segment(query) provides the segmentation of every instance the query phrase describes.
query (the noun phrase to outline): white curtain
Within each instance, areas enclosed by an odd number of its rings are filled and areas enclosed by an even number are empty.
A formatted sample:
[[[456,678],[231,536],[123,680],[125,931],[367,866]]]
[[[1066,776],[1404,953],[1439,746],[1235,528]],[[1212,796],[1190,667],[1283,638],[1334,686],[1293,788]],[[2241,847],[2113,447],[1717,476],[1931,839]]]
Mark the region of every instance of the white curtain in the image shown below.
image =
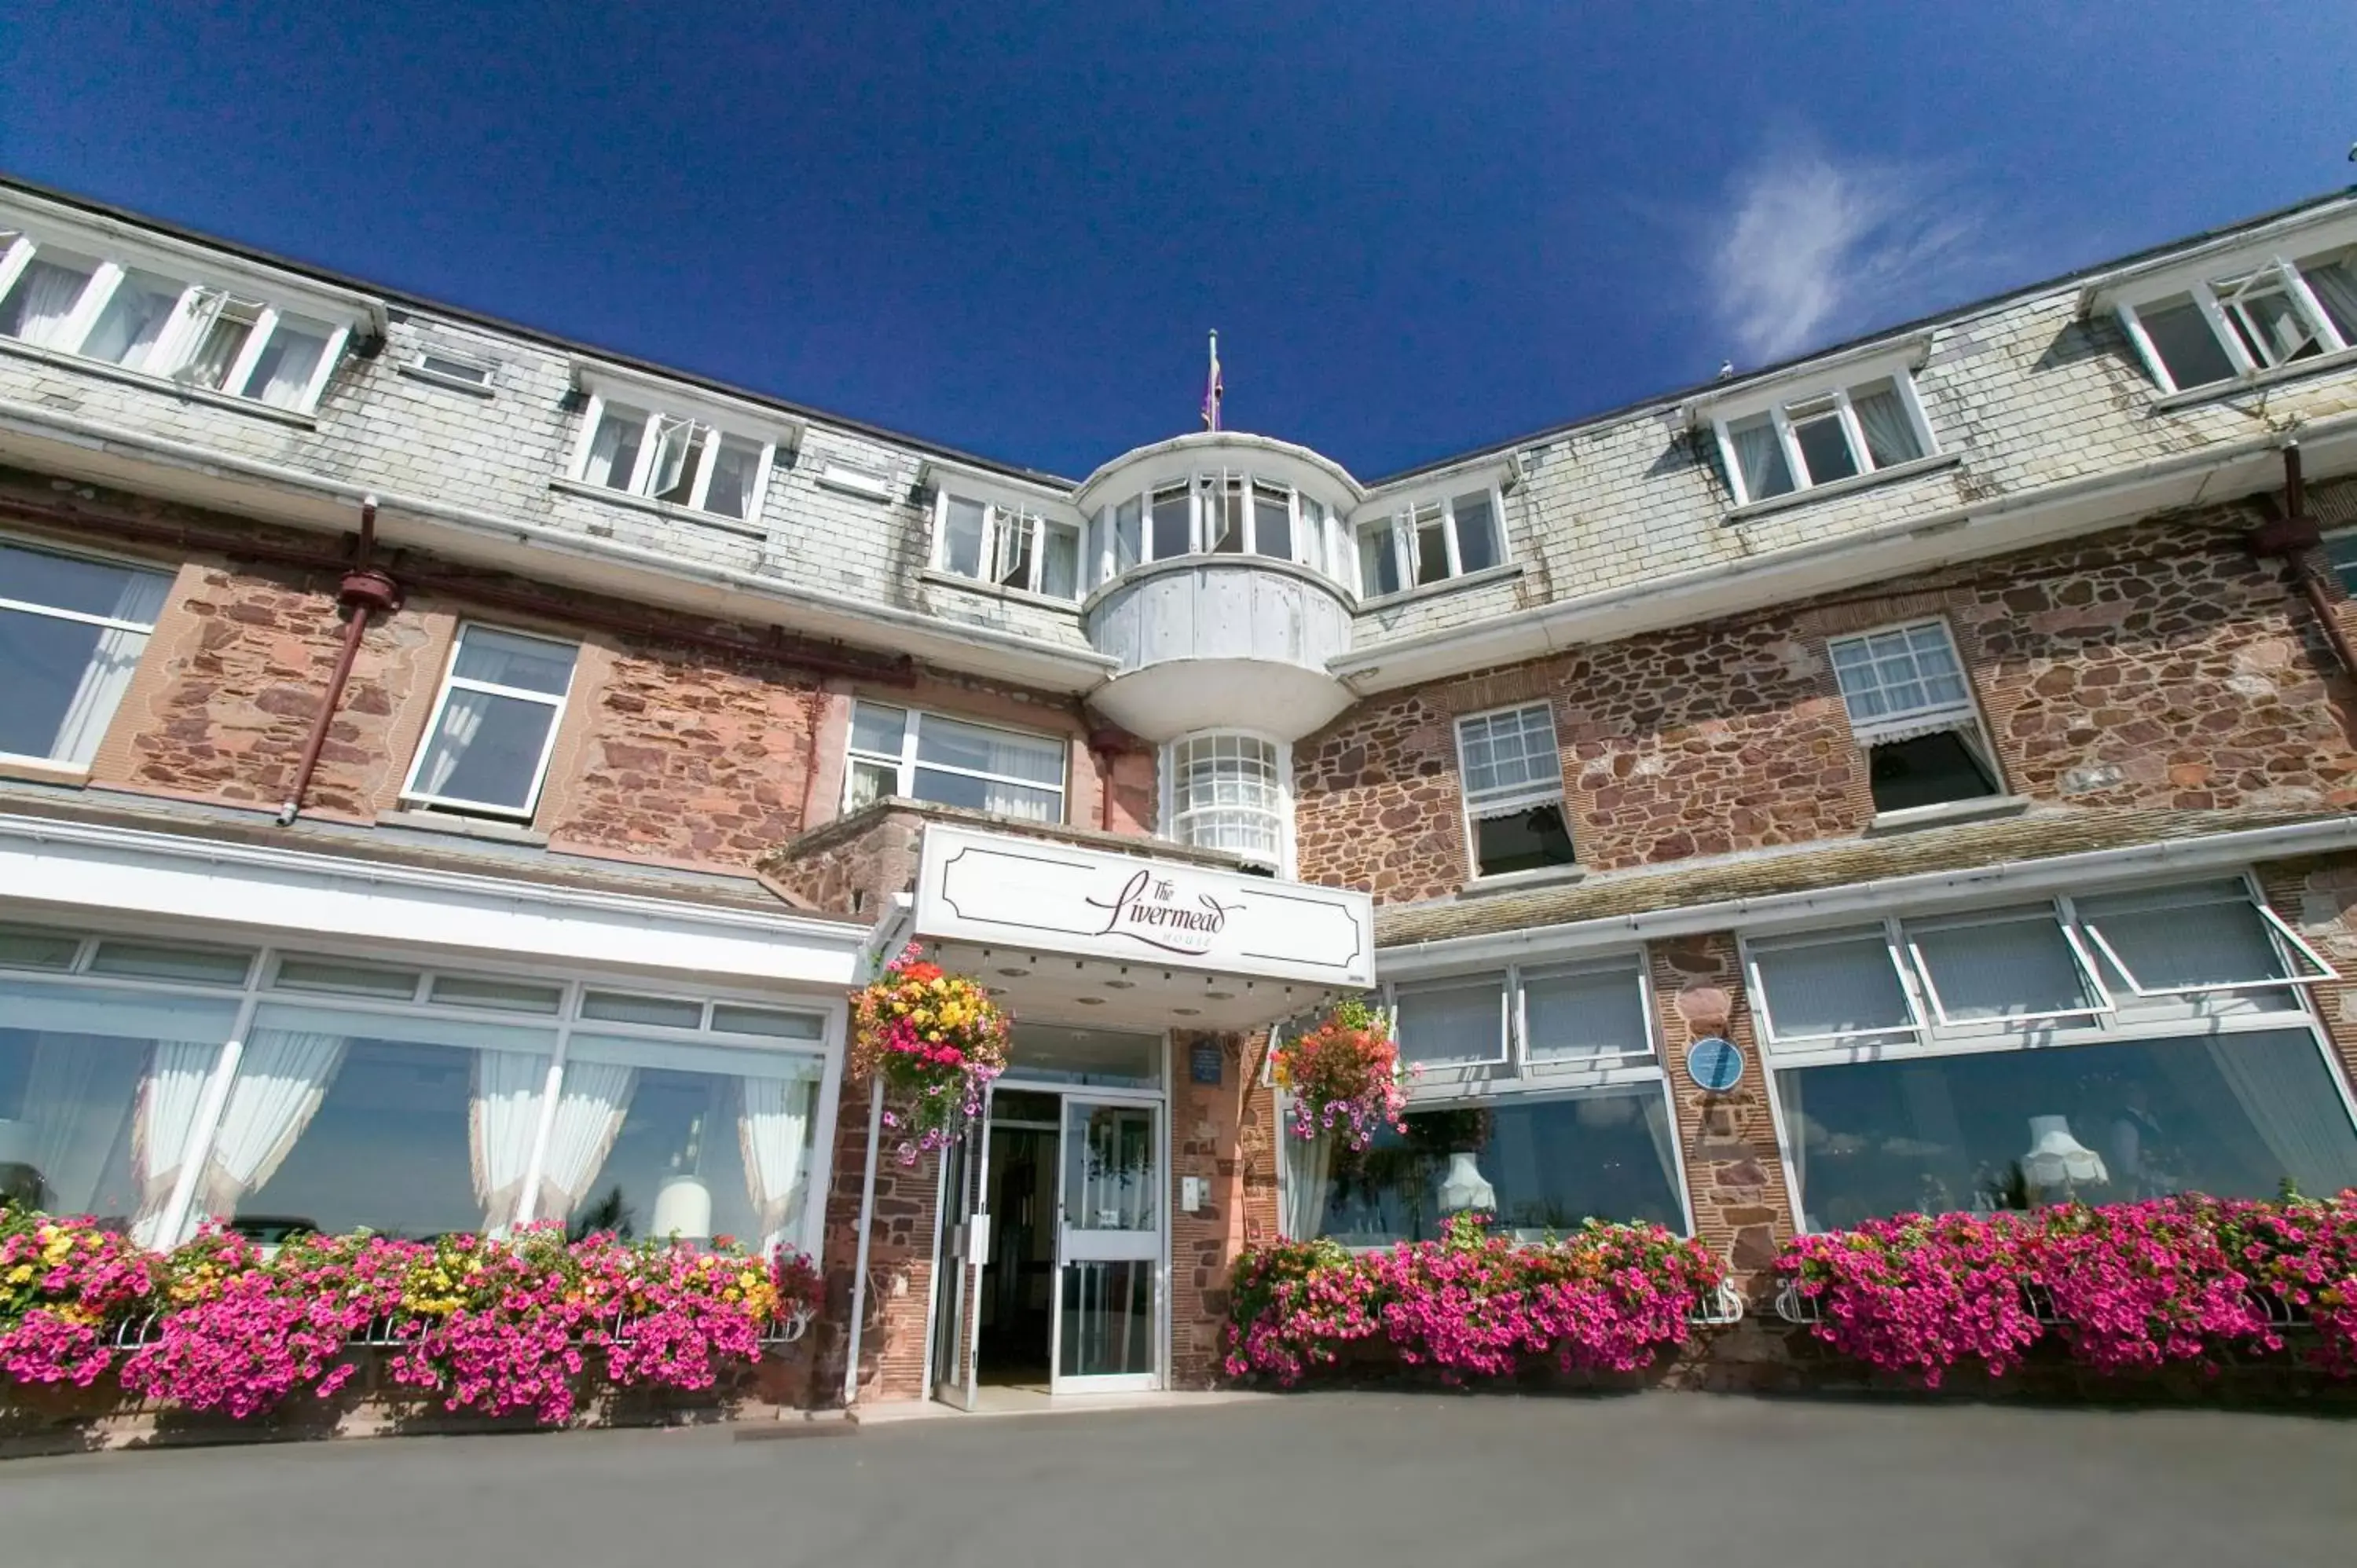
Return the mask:
[[[810,1113],[816,1086],[813,1079],[747,1076],[740,1079],[742,1092],[738,1129],[741,1161],[760,1237],[760,1250],[765,1252],[790,1240],[791,1225],[806,1201],[801,1191]]]
[[[591,446],[584,478],[613,489],[627,489],[632,476],[647,416],[639,410],[615,404],[606,405]]]
[[[1286,1163],[1283,1233],[1295,1241],[1315,1240],[1321,1234],[1331,1180],[1335,1140],[1329,1135],[1303,1140],[1288,1130],[1280,1134]]]
[[[534,1212],[543,1219],[562,1219],[569,1217],[586,1197],[620,1130],[636,1086],[637,1069],[630,1066],[575,1058],[567,1062],[541,1177],[541,1199]]]
[[[2357,1144],[2352,1144],[2350,1119],[2339,1097],[2319,1075],[2308,1036],[2226,1037],[2214,1040],[2208,1047],[2212,1062],[2282,1169],[2309,1197],[2327,1197],[2357,1184]]]
[[[221,1047],[212,1043],[159,1040],[153,1047],[134,1115],[133,1168],[141,1194],[140,1207],[132,1227],[132,1238],[143,1246],[162,1247],[176,1239],[160,1234],[162,1223],[194,1135],[196,1117]]]
[[[21,276],[16,292],[20,301],[16,336],[24,342],[39,347],[61,347],[64,328],[92,274],[60,264],[36,259]]]
[[[1916,434],[1896,391],[1887,387],[1851,401],[1867,442],[1874,467],[1890,467],[1921,456]]]
[[[1732,427],[1729,432],[1737,449],[1746,499],[1756,501],[1793,489],[1790,468],[1773,424],[1765,421],[1756,424]]]
[[[124,1121],[135,1104],[143,1074],[140,1056],[112,1041],[69,1034],[32,1035],[31,1060],[17,1116],[29,1131],[29,1143],[24,1151],[43,1186],[38,1200],[52,1212],[81,1213],[91,1210],[105,1166]]]
[[[2327,264],[2305,266],[2301,270],[2312,292],[2340,331],[2344,341],[2357,346],[2357,264],[2346,256]]]
[[[292,326],[283,316],[274,329],[271,343],[263,355],[253,393],[270,406],[297,409],[304,403],[326,345],[324,336]]]
[[[483,720],[495,699],[493,694],[467,689],[450,690],[434,741],[434,747],[417,784],[420,793],[439,796],[449,783],[482,727]]]
[[[549,1058],[533,1053],[486,1049],[474,1053],[469,1122],[471,1167],[475,1195],[484,1209],[483,1230],[488,1232],[500,1231],[513,1222],[540,1118],[541,1099],[545,1084]]]
[[[349,1042],[339,1035],[259,1028],[249,1038],[221,1119],[201,1187],[200,1212],[223,1219],[233,1214],[242,1197],[267,1184],[317,1112],[343,1061]]]
[[[135,673],[149,632],[113,627],[102,632],[51,746],[51,758],[78,766],[90,763]],[[110,613],[113,618],[151,628],[162,610],[173,579],[167,575],[140,572],[127,574]]]
[[[131,273],[121,278],[105,309],[78,351],[88,357],[136,369],[162,334],[185,291],[179,285],[147,274]]]

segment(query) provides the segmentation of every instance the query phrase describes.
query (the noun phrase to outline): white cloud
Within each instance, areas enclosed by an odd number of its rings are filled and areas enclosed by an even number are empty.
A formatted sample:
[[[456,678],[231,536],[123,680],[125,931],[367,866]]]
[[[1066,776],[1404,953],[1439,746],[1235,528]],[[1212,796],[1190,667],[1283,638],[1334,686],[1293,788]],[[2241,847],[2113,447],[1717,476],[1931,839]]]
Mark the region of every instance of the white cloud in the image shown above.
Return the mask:
[[[1839,159],[1804,144],[1775,149],[1732,177],[1705,258],[1709,302],[1742,367],[1763,363],[1941,305],[1962,302],[1996,264],[1986,220],[1976,206],[1960,195],[1954,172],[1931,166]]]

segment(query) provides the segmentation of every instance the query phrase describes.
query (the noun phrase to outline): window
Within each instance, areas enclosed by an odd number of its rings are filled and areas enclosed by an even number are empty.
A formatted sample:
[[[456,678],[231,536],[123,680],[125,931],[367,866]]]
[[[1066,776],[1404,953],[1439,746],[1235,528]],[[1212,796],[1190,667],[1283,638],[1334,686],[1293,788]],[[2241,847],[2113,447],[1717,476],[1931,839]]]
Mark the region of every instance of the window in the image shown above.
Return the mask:
[[[1403,982],[1391,986],[1395,1034],[1404,1061],[1419,1064],[1465,1065],[1506,1062],[1509,1058],[1506,1004],[1508,976],[1502,972],[1426,981]]]
[[[2188,391],[2357,346],[2357,251],[2342,249],[2296,260],[2277,256],[2234,274],[2198,280],[2173,293],[2117,305],[2122,322],[2164,392]]]
[[[1869,785],[1878,813],[1891,812],[2000,794],[1999,773],[1952,639],[1943,622],[1931,621],[1830,639],[1828,649],[1855,737],[1867,752]]]
[[[1097,513],[1097,541],[1092,572],[1102,581],[1145,564],[1171,560],[1196,553],[1257,556],[1291,562],[1332,575],[1328,536],[1332,509],[1290,484],[1260,476],[1223,472],[1159,484],[1139,493],[1112,500]]]
[[[0,543],[0,753],[82,767],[89,764],[131,681],[173,580],[166,574]]]
[[[2324,546],[2329,562],[2346,592],[2357,597],[2357,532],[2344,532],[2325,538]]]
[[[775,443],[767,437],[723,430],[699,419],[669,413],[600,394],[591,398],[576,472],[583,483],[737,521],[758,521],[774,457]]]
[[[490,364],[441,350],[428,349],[421,350],[407,368],[410,374],[421,379],[465,391],[489,393],[492,387],[493,369]]]
[[[1484,489],[1414,503],[1386,518],[1361,520],[1355,529],[1361,596],[1368,598],[1400,591],[1403,585],[1424,586],[1494,567],[1505,559],[1500,523],[1501,512],[1495,489]]]
[[[1462,794],[1476,876],[1491,876],[1575,864],[1574,848],[1566,824],[1559,756],[1548,705],[1540,703],[1458,719],[1457,728]]]
[[[1060,740],[993,728],[920,712],[862,701],[855,703],[846,770],[845,811],[855,811],[884,796],[895,796],[1038,822],[1062,822],[1066,745]]]
[[[573,673],[577,650],[571,645],[470,624],[461,628],[452,662],[403,798],[436,809],[528,820],[534,811]]]
[[[341,353],[351,327],[285,307],[270,299],[221,288],[188,277],[17,237],[0,244],[0,337],[285,409],[303,411],[314,406]]]
[[[1737,504],[1741,505],[1886,468],[1928,456],[1936,450],[1910,378],[1902,373],[1791,400],[1738,417],[1715,419],[1715,427]]]
[[[973,499],[943,493],[937,503],[937,566],[945,573],[1060,599],[1077,599],[1081,590],[1081,530],[1079,524],[1004,504]]]
[[[2357,1134],[2322,1059],[2314,1021],[2297,992],[2333,972],[2241,879],[2222,879],[1954,915],[1901,919],[1746,944],[1754,1006],[1781,1112],[1786,1157],[1810,1227],[1824,1228],[1906,1210],[2018,1208],[2072,1197],[2104,1202],[2199,1189],[2225,1197],[2268,1197],[2288,1177],[2307,1191],[2333,1191],[2357,1177]]]
[[[1171,744],[1168,762],[1170,836],[1178,842],[1201,847],[1232,851],[1274,868],[1283,868],[1288,814],[1285,749],[1281,746],[1249,735],[1221,733],[1192,736]]]

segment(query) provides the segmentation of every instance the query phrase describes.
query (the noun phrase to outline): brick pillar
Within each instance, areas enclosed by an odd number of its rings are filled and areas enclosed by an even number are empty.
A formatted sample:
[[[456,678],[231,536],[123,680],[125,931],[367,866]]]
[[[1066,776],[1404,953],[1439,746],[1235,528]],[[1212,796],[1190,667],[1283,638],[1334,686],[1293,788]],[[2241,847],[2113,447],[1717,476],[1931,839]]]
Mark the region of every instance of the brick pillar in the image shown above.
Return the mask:
[[[1221,1333],[1228,1307],[1227,1286],[1235,1259],[1244,1247],[1275,1238],[1277,1226],[1274,1091],[1260,1082],[1267,1036],[1177,1035],[1172,1047],[1170,1212],[1172,1217],[1170,1300],[1172,1387],[1199,1389],[1217,1380],[1222,1353]],[[1217,1051],[1220,1071],[1217,1084],[1198,1082],[1193,1069],[1198,1043]],[[1190,1176],[1205,1183],[1204,1200],[1192,1215],[1180,1208],[1183,1179]]]
[[[878,1163],[871,1230],[859,1388],[862,1400],[911,1399],[924,1396],[925,1338],[938,1214],[939,1155],[925,1154],[912,1165],[900,1165],[893,1153],[888,1132]],[[840,1403],[858,1241],[858,1221],[866,1156],[869,1092],[865,1080],[845,1084],[828,1190],[822,1267],[825,1281],[824,1306],[814,1334],[813,1403],[823,1406]]]
[[[1729,932],[1657,941],[1650,950],[1652,983],[1697,1235],[1732,1267],[1738,1285],[1749,1293],[1796,1228],[1774,1133],[1760,1053],[1746,1001],[1736,938]],[[1684,1053],[1693,1041],[1714,1034],[1730,1039],[1743,1050],[1744,1077],[1733,1090],[1717,1095],[1695,1087],[1684,1070]]]

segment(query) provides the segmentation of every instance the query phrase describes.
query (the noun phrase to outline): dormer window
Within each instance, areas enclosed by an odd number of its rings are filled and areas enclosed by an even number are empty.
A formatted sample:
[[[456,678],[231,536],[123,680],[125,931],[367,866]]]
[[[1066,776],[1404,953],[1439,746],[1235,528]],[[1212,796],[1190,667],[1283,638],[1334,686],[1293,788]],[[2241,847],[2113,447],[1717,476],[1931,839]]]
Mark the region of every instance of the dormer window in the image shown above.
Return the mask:
[[[1896,373],[1831,389],[1818,389],[1744,413],[1733,408],[1716,413],[1713,422],[1736,503],[1744,505],[1889,468],[1932,455],[1936,450],[1909,376]]]
[[[774,456],[774,443],[765,435],[725,429],[700,418],[600,394],[592,396],[576,477],[584,483],[724,518],[756,521]]]
[[[1039,511],[1013,504],[945,493],[937,501],[935,566],[941,572],[1006,588],[1071,601],[1080,596],[1081,529],[1077,522],[1047,517]]]
[[[2118,316],[2163,392],[2177,392],[2255,375],[2298,361],[2357,347],[2357,250],[2343,248],[2295,260],[2277,255],[2212,277],[2155,282],[2152,289],[2117,300]]]
[[[1361,597],[1373,598],[1488,570],[1505,562],[1500,497],[1493,486],[1453,489],[1415,500],[1385,516],[1361,519],[1354,528],[1357,583]]]
[[[178,273],[125,262],[19,235],[0,235],[0,338],[297,413],[313,408],[342,350],[351,325],[287,307],[263,291],[220,285]]]

